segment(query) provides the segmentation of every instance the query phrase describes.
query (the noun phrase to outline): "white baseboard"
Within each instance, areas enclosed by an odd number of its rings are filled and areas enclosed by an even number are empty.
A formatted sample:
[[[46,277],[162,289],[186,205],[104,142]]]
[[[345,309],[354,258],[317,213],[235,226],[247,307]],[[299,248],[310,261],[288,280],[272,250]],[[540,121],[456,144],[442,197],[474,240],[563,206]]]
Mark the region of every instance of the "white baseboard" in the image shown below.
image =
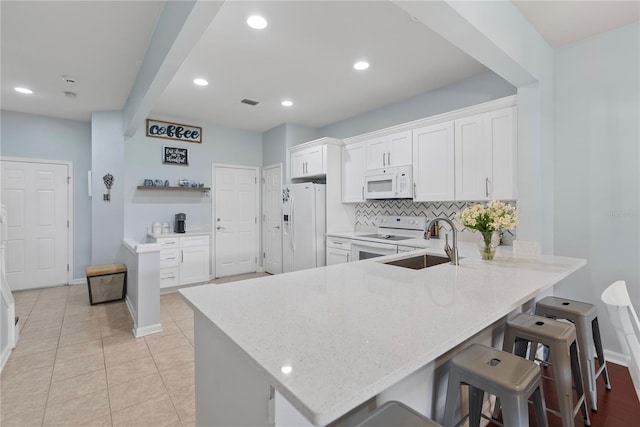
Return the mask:
[[[162,327],[160,323],[157,323],[157,324],[139,328],[135,325],[132,331],[135,337],[137,338],[156,333],[158,333],[162,332]]]
[[[12,352],[11,345],[7,345],[2,351],[0,358],[0,371],[1,373],[6,364],[9,359],[11,352]]]
[[[605,349],[604,350],[604,356],[606,361],[610,362],[627,367],[628,367],[628,358],[623,354]]]
[[[86,285],[87,283],[87,279],[85,278],[76,278],[75,280],[74,278],[70,284],[73,285]]]
[[[131,303],[128,295],[126,295],[125,300],[125,302],[126,304],[131,317],[135,325],[137,316],[136,317],[136,312]]]

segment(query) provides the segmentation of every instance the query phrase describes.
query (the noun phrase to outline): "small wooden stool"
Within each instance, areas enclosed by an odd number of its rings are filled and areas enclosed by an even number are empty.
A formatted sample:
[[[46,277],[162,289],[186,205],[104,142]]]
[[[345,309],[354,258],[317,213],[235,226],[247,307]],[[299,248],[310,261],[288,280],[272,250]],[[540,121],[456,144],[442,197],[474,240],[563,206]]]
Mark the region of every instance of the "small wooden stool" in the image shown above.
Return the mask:
[[[127,272],[126,264],[108,264],[104,265],[90,266],[86,268],[87,281],[90,303],[92,305],[124,299],[126,294]]]

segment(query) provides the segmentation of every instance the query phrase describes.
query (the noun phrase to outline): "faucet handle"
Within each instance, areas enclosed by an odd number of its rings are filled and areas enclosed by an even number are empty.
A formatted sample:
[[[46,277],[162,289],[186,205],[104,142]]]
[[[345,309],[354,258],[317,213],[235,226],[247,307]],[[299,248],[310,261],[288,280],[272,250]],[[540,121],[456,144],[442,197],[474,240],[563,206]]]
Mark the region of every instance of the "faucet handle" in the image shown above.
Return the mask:
[[[451,260],[453,251],[448,241],[448,234],[445,234],[445,243],[444,250],[447,255]]]

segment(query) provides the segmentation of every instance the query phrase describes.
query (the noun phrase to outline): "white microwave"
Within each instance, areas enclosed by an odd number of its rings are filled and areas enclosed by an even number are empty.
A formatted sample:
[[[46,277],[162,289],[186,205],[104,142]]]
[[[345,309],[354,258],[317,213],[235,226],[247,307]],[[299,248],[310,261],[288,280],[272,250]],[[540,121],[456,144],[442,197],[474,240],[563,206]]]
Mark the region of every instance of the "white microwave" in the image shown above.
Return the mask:
[[[365,199],[413,199],[412,184],[412,166],[400,166],[390,168],[368,171],[365,177]]]

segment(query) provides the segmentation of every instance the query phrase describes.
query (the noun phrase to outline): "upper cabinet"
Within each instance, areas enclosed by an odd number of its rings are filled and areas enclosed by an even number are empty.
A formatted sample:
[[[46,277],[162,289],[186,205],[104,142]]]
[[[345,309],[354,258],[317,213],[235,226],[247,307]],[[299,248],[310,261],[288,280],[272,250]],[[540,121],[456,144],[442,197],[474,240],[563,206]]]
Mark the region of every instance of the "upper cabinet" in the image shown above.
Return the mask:
[[[292,152],[290,156],[291,168],[291,179],[298,178],[314,177],[326,175],[326,145],[317,145],[298,151]]]
[[[364,201],[364,178],[367,168],[366,145],[364,141],[343,146],[341,149],[342,165],[342,201],[346,203],[356,203]]]
[[[413,167],[414,189],[414,200],[422,202],[437,201],[451,201],[455,199],[454,148],[454,121],[450,121],[443,123],[424,127],[413,130]]]
[[[404,131],[390,135],[381,137],[367,141],[366,145],[367,161],[366,165],[368,170],[380,169],[393,166],[412,165],[412,131]]]
[[[517,195],[516,156],[517,127],[516,120],[516,106],[502,109],[455,120],[455,200],[515,199]]]

